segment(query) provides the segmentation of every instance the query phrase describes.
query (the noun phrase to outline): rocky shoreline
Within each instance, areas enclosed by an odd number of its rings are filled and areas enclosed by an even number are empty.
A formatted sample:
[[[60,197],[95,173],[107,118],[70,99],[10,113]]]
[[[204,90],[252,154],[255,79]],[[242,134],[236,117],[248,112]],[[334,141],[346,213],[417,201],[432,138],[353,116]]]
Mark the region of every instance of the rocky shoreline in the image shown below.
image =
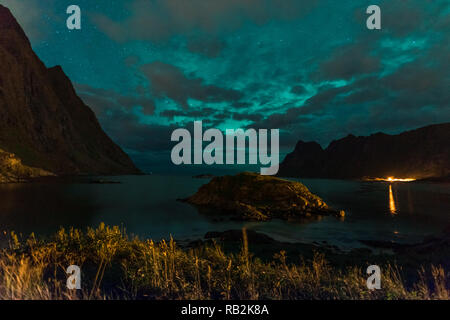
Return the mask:
[[[0,149],[0,183],[15,183],[26,182],[33,178],[51,176],[55,176],[54,174],[45,170],[37,168],[30,167],[23,164],[22,161],[13,154]]]
[[[444,230],[442,234],[432,238],[424,239],[421,243],[405,244],[377,241],[359,240],[365,247],[356,248],[345,250],[326,242],[316,243],[295,243],[278,241],[265,234],[251,230],[232,230],[207,232],[202,239],[187,242],[177,241],[184,249],[201,248],[208,245],[220,245],[228,252],[235,253],[241,250],[244,240],[244,233],[247,244],[254,255],[260,259],[265,260],[271,259],[283,251],[288,261],[297,262],[299,258],[306,259],[311,259],[317,254],[324,254],[334,266],[345,268],[350,262],[363,265],[369,261],[374,264],[399,262],[414,271],[424,261],[431,264],[442,265],[446,268],[450,268],[450,226]]]

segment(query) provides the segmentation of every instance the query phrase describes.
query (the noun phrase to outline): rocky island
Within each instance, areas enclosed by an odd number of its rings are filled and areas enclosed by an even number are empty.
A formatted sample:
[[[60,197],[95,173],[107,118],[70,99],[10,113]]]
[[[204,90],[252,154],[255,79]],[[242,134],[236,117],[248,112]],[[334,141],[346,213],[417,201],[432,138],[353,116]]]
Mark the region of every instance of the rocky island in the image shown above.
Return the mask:
[[[306,186],[301,183],[277,178],[270,176],[263,176],[256,173],[245,172],[232,176],[215,177],[208,183],[204,185],[193,196],[182,200],[200,208],[209,209],[232,216],[234,218],[245,220],[267,221],[276,218],[289,220],[314,216],[315,215],[334,215],[341,218],[345,215],[344,211],[337,211],[332,209],[319,197],[311,193]]]

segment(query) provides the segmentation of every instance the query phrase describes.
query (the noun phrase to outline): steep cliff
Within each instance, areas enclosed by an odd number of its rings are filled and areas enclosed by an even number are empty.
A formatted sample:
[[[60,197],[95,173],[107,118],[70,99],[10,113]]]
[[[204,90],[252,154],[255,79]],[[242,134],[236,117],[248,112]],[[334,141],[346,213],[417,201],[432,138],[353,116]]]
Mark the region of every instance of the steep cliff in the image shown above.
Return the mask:
[[[8,9],[0,5],[0,149],[13,154],[26,166],[43,169],[43,172],[49,172],[59,175],[92,174],[135,174],[139,172],[130,159],[102,130],[94,113],[77,95],[70,80],[59,66],[47,69],[33,51],[29,41],[22,29]]]

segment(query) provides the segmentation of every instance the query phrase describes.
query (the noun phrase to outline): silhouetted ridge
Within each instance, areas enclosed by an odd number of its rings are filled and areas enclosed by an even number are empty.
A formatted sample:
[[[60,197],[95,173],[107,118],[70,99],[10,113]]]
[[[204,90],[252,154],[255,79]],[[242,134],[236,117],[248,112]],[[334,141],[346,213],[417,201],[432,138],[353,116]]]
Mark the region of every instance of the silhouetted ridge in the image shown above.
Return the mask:
[[[324,151],[317,143],[311,142],[307,143],[299,141],[292,153],[288,154],[280,166],[279,176],[305,177],[334,178],[394,177],[413,178],[420,179],[434,177],[445,177],[450,175],[450,123],[432,125],[409,131],[396,135],[390,135],[382,133],[377,133],[367,137],[357,137],[353,135],[349,135],[339,140],[334,140]]]

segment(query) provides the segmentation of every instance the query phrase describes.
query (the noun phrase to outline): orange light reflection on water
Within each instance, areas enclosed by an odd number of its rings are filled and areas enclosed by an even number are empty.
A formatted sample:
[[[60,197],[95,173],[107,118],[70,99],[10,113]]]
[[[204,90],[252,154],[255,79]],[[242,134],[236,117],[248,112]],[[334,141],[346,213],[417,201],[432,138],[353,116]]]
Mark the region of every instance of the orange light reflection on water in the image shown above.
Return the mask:
[[[390,212],[393,214],[397,214],[395,203],[395,202],[392,189],[392,185],[389,185],[389,204]]]

